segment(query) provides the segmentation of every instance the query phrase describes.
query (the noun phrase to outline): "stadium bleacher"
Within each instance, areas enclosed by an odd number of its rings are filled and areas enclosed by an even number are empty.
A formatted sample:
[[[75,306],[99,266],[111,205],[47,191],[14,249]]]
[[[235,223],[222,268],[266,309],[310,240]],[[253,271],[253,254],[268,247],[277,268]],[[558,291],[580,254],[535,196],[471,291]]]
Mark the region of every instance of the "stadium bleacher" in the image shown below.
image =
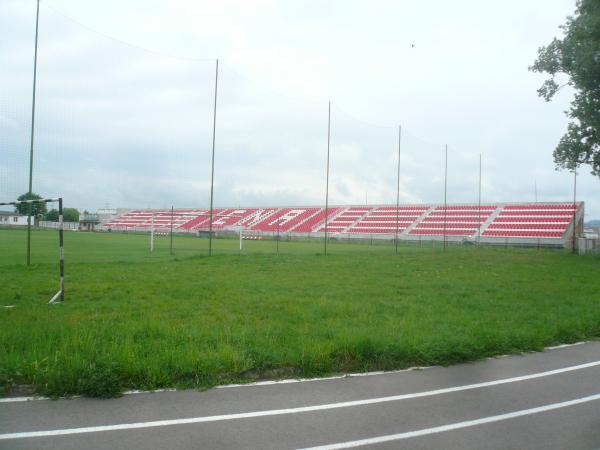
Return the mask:
[[[105,224],[105,228],[121,229],[148,228],[152,227],[153,219],[155,228],[170,227],[171,221],[171,210],[165,210],[154,211],[149,210],[131,210],[109,222]],[[208,214],[209,210],[197,209],[179,209],[173,211],[173,228],[179,228],[188,229],[183,226],[191,221],[196,219],[204,214]]]
[[[333,217],[331,221],[328,221],[327,228],[327,232],[342,232],[347,229],[363,216],[369,212],[373,208],[366,206],[362,207],[350,207],[337,216]],[[317,231],[325,231],[324,223]]]
[[[572,204],[564,203],[560,204],[531,204],[527,205],[519,204],[506,204],[482,234],[484,236],[493,237],[545,238],[561,238],[572,224],[573,217],[576,206]]]
[[[415,228],[410,231],[410,234],[435,236],[444,235],[472,235],[478,232],[481,225],[485,223],[492,213],[497,209],[497,205],[483,205],[479,208],[478,205],[451,205],[446,208],[439,206],[428,213],[421,222],[417,224]]]
[[[327,231],[333,236],[357,237],[372,236],[392,238],[397,231],[403,239],[437,239],[444,237],[455,239],[479,239],[492,243],[500,240],[525,243],[529,240],[552,242],[566,241],[572,233],[574,212],[578,214],[578,221],[583,220],[583,203],[507,203],[509,204],[460,205],[408,205],[352,206],[335,206],[328,209]],[[213,210],[212,230],[217,231],[230,231],[243,229],[260,235],[264,233],[271,235],[276,231],[300,235],[313,233],[322,234],[325,230],[325,207],[271,207],[267,208],[217,208]],[[180,232],[205,231],[209,229],[209,209],[175,209],[171,217],[171,210],[136,210],[127,211],[104,225],[103,229],[144,231],[154,227],[157,231],[172,228]]]
[[[328,209],[327,215],[324,208],[319,208],[319,212],[311,217],[303,223],[298,226],[294,231],[298,233],[309,233],[314,232],[319,229],[321,224],[324,224],[326,216],[327,216],[328,221],[339,212],[342,208],[333,207]]]
[[[321,208],[282,208],[282,209],[251,227],[252,230],[265,232],[269,231],[273,232],[274,231],[287,232],[317,213]]]
[[[403,232],[408,226],[414,222],[427,211],[431,208],[425,204],[420,206],[400,206],[397,210],[396,207],[386,206],[373,209],[369,211],[352,226],[348,228],[348,232],[353,233],[380,233],[395,234],[398,227],[398,232]]]

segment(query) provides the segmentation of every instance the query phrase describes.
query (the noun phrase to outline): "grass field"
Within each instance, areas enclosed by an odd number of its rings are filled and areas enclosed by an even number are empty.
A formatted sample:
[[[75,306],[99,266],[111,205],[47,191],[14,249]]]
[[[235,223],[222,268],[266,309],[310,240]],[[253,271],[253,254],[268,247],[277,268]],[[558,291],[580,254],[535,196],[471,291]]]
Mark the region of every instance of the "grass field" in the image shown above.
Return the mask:
[[[65,237],[66,267],[66,303],[50,307],[47,302],[58,288],[57,232],[37,231],[33,233],[32,267],[24,266],[25,231],[0,228],[0,388],[7,393],[16,385],[31,384],[37,393],[54,396],[74,394],[114,396],[124,389],[174,387],[202,388],[223,383],[292,376],[312,376],[343,372],[404,368],[417,365],[448,364],[495,355],[540,349],[545,346],[600,336],[600,258],[596,256],[579,257],[564,251],[466,247],[432,247],[402,246],[398,255],[391,245],[331,243],[327,257],[322,255],[322,242],[280,242],[280,255],[275,255],[275,241],[246,242],[244,252],[239,252],[237,240],[214,240],[215,256],[206,258],[207,240],[189,237],[175,237],[175,254],[170,256],[168,238],[158,238],[156,252],[149,254],[147,235],[67,233]]]

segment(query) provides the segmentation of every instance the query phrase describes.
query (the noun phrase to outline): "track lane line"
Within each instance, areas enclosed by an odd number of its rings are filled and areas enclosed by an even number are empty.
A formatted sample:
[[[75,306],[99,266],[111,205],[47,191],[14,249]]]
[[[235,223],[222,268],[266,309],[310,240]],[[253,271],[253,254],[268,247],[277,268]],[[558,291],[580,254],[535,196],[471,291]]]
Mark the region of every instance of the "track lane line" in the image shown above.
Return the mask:
[[[326,381],[349,378],[374,376],[424,370],[434,368],[440,366],[416,366],[403,369],[384,371],[363,372],[338,375],[334,375],[326,377],[304,378],[296,378],[276,380],[269,380],[245,383],[238,383],[214,386],[214,389],[222,389],[248,387],[268,386],[310,382],[319,381]],[[47,400],[54,400],[49,397],[32,395],[25,397],[10,397],[0,398],[0,403],[10,403]],[[175,388],[163,388],[165,389],[143,390],[131,390],[123,392],[123,395],[129,395],[146,394],[166,392],[177,392],[182,390]],[[580,341],[574,343],[545,347],[542,352],[566,348],[591,343],[597,341]],[[517,354],[506,354],[485,358],[485,360],[491,360],[519,355]],[[72,399],[84,397],[80,395],[75,395],[67,397],[61,397],[58,399]],[[524,354],[532,353],[533,354],[540,352],[525,352]]]
[[[541,378],[564,373],[600,366],[600,360],[588,363],[526,375],[484,382],[405,394],[367,399],[318,405],[230,414],[141,422],[63,429],[22,432],[0,434],[0,440],[55,436],[133,429],[149,428],[187,424],[212,422],[301,413],[368,405],[425,397],[488,387]]]
[[[540,413],[594,401],[600,400],[600,393],[589,396],[575,399],[512,412],[498,415],[492,416],[440,426],[395,434],[375,437],[358,440],[312,447],[300,449],[303,450],[337,450],[377,444],[450,431],[454,430],[497,422]]]

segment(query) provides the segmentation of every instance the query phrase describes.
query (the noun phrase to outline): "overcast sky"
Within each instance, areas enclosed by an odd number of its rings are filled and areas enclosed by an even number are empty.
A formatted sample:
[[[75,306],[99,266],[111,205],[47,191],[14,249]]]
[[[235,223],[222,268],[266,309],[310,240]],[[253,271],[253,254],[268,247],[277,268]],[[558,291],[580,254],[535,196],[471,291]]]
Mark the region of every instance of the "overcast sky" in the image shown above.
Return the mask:
[[[328,100],[332,101],[330,202],[336,204],[395,203],[398,125],[402,125],[401,202],[443,202],[444,145],[448,144],[448,202],[477,202],[479,153],[483,161],[483,202],[534,201],[536,184],[538,201],[573,201],[573,175],[555,169],[551,153],[565,129],[572,92],[564,88],[550,104],[539,98],[536,91],[545,77],[528,71],[542,45],[561,33],[558,27],[575,8],[574,0],[438,1],[154,1],[144,0],[89,2],[70,0],[42,0],[40,12],[37,108],[33,190],[43,195],[62,195],[69,206],[94,210],[100,207],[208,206],[215,58],[220,61],[215,173],[216,206],[316,205],[324,203]],[[35,14],[35,0],[0,0],[0,197],[9,199],[27,191]],[[600,218],[600,180],[582,166],[578,180],[578,198],[586,202],[586,218]]]

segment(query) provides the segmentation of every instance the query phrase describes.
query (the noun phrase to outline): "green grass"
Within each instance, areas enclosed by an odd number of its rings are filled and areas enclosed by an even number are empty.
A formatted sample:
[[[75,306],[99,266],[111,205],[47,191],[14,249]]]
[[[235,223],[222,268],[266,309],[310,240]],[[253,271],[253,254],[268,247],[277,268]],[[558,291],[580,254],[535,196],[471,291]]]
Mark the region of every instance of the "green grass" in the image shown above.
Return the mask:
[[[32,384],[37,393],[54,396],[65,395],[114,396],[124,389],[149,389],[165,387],[203,388],[217,384],[287,376],[314,376],[340,372],[397,369],[416,365],[449,364],[495,355],[541,349],[545,346],[600,336],[600,257],[580,257],[561,251],[465,247],[452,247],[444,251],[438,247],[402,246],[397,256],[392,245],[332,243],[327,256],[322,256],[322,242],[280,242],[280,255],[275,255],[275,241],[245,242],[245,249],[240,254],[237,240],[214,240],[215,256],[206,258],[207,240],[189,237],[175,237],[175,255],[169,255],[169,238],[158,238],[156,252],[148,253],[148,235],[66,233],[66,303],[50,307],[47,302],[57,289],[58,274],[56,232],[34,231],[31,268],[24,265],[25,232],[0,228],[0,306],[16,305],[12,308],[0,307],[0,388],[6,392],[20,384]]]

